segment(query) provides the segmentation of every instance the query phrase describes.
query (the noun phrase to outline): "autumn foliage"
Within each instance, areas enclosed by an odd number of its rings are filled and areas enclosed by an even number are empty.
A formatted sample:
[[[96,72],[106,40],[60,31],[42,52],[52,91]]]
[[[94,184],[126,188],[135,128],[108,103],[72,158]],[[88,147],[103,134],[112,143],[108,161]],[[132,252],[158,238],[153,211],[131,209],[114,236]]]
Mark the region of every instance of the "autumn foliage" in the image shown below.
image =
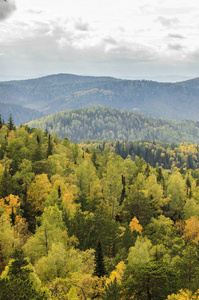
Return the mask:
[[[24,126],[12,131],[4,124],[0,130],[0,273],[0,285],[10,289],[17,279],[9,275],[14,264],[20,260],[18,254],[22,252],[28,271],[21,272],[25,275],[20,285],[24,287],[26,279],[32,292],[46,295],[47,299],[97,299],[101,300],[118,299],[126,300],[133,299],[153,300],[197,299],[199,271],[198,251],[199,231],[199,169],[178,168],[175,163],[171,169],[165,169],[163,165],[154,167],[145,162],[145,160],[133,154],[125,159],[115,153],[115,145],[122,152],[121,145],[107,141],[103,144],[98,141],[85,141],[80,144],[73,144],[66,137],[62,140],[56,135],[49,136],[48,132],[37,129],[31,130]],[[182,150],[188,156],[190,151],[196,155],[194,146],[189,145],[169,148],[162,154],[162,149],[158,150],[156,146],[155,155],[164,162],[166,158],[175,162],[176,155],[183,160]],[[18,290],[13,290],[21,296],[20,286],[16,284]],[[145,146],[152,147],[146,142]]]

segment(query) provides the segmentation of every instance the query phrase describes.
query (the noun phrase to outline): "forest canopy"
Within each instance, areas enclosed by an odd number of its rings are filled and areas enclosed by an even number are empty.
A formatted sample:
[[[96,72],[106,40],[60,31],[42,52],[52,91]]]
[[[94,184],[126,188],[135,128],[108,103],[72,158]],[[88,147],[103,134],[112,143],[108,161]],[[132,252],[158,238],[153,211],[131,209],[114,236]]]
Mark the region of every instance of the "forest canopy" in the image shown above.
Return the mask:
[[[155,140],[162,141],[166,143],[179,143],[184,142],[199,143],[199,122],[184,120],[170,120],[154,118],[134,112],[129,112],[102,106],[90,106],[92,107],[87,107],[60,112],[40,119],[29,122],[28,125],[32,128],[42,128],[43,130],[47,129],[52,134],[58,133],[62,140],[66,135],[72,142],[80,142],[86,139],[97,139],[102,140],[106,139],[111,140]]]
[[[186,164],[179,168],[176,163],[167,168],[160,163],[154,167],[137,154],[124,157],[115,151],[126,144],[117,145],[117,142],[99,145],[89,141],[79,144],[73,143],[66,137],[61,140],[57,134],[53,135],[46,130],[34,129],[24,125],[17,129],[11,122],[0,126],[0,136],[0,299],[59,299],[71,300],[76,299],[120,299],[151,300],[194,299],[198,294],[199,263],[198,259],[199,197],[199,170],[197,164],[188,168]],[[171,156],[179,152],[180,146],[184,157],[189,153],[196,156],[197,145],[162,145],[152,144],[155,152],[159,146]]]

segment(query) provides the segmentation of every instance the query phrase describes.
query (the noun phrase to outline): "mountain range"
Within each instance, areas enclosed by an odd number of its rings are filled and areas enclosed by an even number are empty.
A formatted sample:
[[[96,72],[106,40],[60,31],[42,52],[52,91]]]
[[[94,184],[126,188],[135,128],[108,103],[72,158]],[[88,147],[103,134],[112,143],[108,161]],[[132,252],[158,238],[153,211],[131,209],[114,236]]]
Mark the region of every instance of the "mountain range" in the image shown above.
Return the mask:
[[[6,122],[11,112],[15,123],[17,125],[45,116],[70,109],[74,109],[91,106],[103,106],[133,112],[137,112],[154,117],[169,119],[186,119],[195,121],[199,120],[199,78],[175,83],[165,83],[143,80],[126,80],[109,77],[102,77],[82,76],[67,74],[56,74],[34,79],[0,82],[0,114]]]

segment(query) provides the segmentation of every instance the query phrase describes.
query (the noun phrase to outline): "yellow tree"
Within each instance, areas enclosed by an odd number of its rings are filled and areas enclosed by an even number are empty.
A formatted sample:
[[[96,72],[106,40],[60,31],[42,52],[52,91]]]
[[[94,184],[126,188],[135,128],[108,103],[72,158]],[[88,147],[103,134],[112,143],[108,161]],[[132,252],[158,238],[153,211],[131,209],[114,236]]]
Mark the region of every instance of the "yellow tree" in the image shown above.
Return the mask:
[[[185,240],[190,241],[197,243],[198,243],[199,239],[199,222],[198,217],[194,216],[191,217],[191,218],[185,221],[185,226],[183,236]]]
[[[63,209],[63,211],[66,215],[69,220],[73,219],[78,209],[80,208],[81,204],[79,204],[75,203],[74,195],[76,195],[76,190],[72,188],[69,188],[65,193],[63,197],[62,203]]]
[[[124,168],[123,163],[123,161],[121,157],[112,155],[112,157],[110,153],[110,157],[101,182],[102,182],[103,194],[104,198],[108,201],[109,209],[109,214],[110,212],[113,220],[115,216],[119,211],[119,202],[121,198],[122,188],[123,190],[122,179],[122,175],[121,175]]]
[[[93,212],[94,213],[96,209],[97,208],[98,208],[103,198],[102,189],[101,185],[100,180],[99,178],[96,178],[96,180],[91,182],[88,196],[87,197],[88,210]]]
[[[48,179],[47,175],[45,174],[41,174],[36,176],[34,182],[31,183],[28,189],[27,194],[27,200],[36,213],[39,212],[43,212],[44,209],[43,204],[47,198],[52,188],[52,186]]]
[[[162,211],[162,207],[164,207],[166,205],[170,198],[165,198],[163,194],[163,189],[162,185],[159,184],[158,185],[156,176],[153,174],[147,178],[146,181],[145,186],[143,191],[146,197],[149,198],[151,203],[158,213],[161,213]]]
[[[93,299],[101,299],[101,296],[104,291],[105,280],[104,276],[100,278],[96,276],[92,276],[91,274],[80,274],[82,275],[78,278],[77,274],[74,274],[71,278],[71,284],[77,288],[78,295],[80,300],[83,300],[88,299],[86,300]]]
[[[124,261],[122,261],[116,266],[115,270],[112,271],[109,277],[109,278],[106,279],[106,285],[111,284],[109,283],[114,282],[115,278],[116,279],[118,284],[121,284],[122,277],[124,273],[124,271],[126,267]]]
[[[185,181],[182,176],[179,172],[176,173],[171,175],[168,182],[167,193],[168,197],[169,195],[171,196],[171,200],[169,201],[169,205],[170,217],[175,220],[179,219],[183,209],[184,204],[187,198],[186,195],[186,185]]]
[[[8,261],[10,259],[9,254],[13,249],[13,246],[15,243],[13,229],[10,222],[10,217],[4,213],[0,218],[0,241],[2,249],[3,256],[5,260],[6,265]]]
[[[190,290],[185,290],[181,289],[178,294],[173,294],[168,296],[167,299],[168,300],[195,300],[199,299],[199,290],[197,291],[193,294],[192,293]]]
[[[51,294],[51,300],[68,300],[68,296],[67,295],[69,291],[71,286],[70,279],[68,278],[57,278],[52,282],[48,283],[48,288]]]
[[[11,194],[10,195],[4,198],[0,199],[0,203],[1,205],[4,209],[6,214],[10,216],[12,220],[13,225],[15,221],[15,216],[18,208],[20,207],[20,203],[18,202],[19,198],[20,197]]]
[[[72,286],[68,294],[68,300],[78,300],[79,298],[77,295],[76,287],[73,286],[73,288]]]
[[[1,205],[4,209],[6,214],[11,215],[13,213],[15,213],[16,215],[17,208],[20,207],[20,203],[18,201],[19,197],[11,194],[10,195],[4,198],[0,199],[0,203]]]
[[[14,232],[14,236],[18,243],[20,247],[23,246],[30,235],[30,233],[28,229],[28,222],[27,224],[26,219],[18,215],[17,215],[15,219]]]
[[[141,234],[143,229],[141,225],[139,223],[138,219],[135,217],[134,217],[129,224],[129,225],[131,232],[136,231],[140,233]]]

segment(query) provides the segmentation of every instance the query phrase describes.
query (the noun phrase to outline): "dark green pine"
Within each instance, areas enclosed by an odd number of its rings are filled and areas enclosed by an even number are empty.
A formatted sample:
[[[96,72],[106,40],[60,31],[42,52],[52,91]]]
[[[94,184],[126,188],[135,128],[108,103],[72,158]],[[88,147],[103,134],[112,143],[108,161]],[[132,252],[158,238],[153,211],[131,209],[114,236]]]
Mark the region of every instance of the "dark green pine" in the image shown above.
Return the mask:
[[[47,157],[51,155],[52,155],[52,151],[53,147],[51,139],[51,135],[49,133],[48,138],[48,146],[47,153]]]
[[[8,120],[7,126],[9,130],[9,131],[14,130],[16,130],[16,126],[15,128],[13,120],[11,113],[10,116]]]
[[[1,113],[0,116],[0,130],[2,128],[3,124],[2,118],[1,117]]]
[[[95,260],[94,275],[100,277],[102,277],[106,275],[107,273],[104,261],[103,253],[102,250],[101,241],[99,240],[97,244],[96,250],[95,253]]]

